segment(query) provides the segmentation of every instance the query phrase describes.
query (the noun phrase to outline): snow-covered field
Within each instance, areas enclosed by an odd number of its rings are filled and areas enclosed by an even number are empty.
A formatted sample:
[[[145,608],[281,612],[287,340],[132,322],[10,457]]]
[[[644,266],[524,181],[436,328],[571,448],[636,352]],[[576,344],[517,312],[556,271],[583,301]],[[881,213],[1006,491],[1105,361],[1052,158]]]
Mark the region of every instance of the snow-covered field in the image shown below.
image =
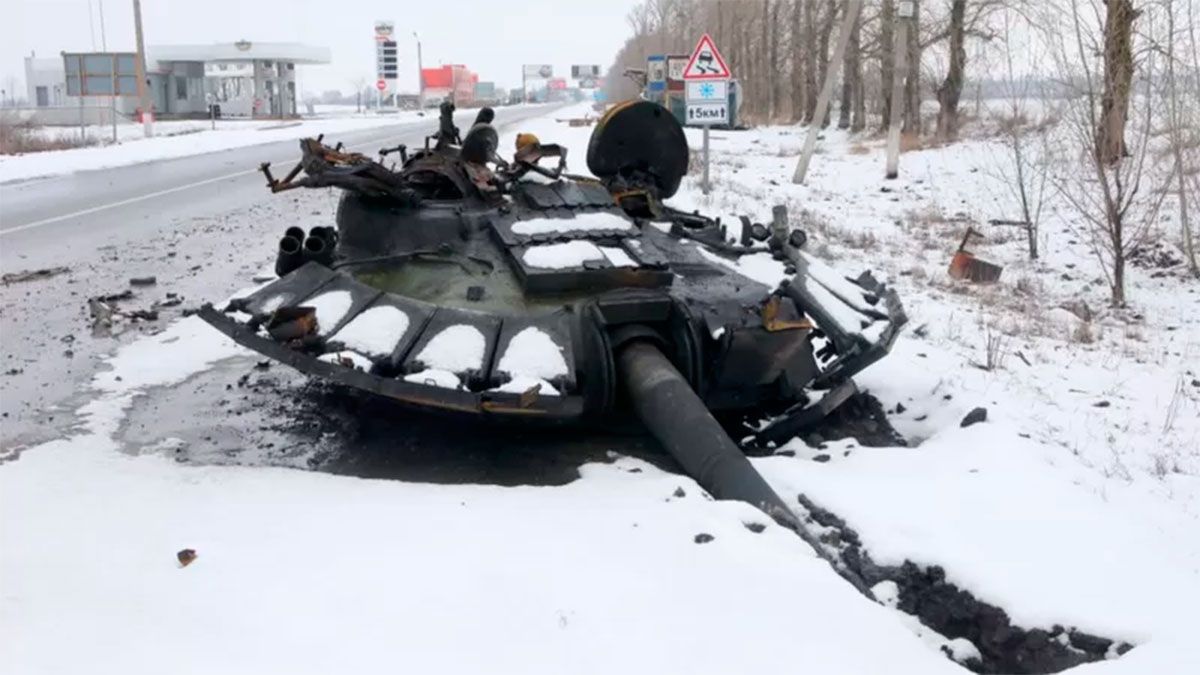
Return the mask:
[[[111,126],[87,127],[85,133],[102,145],[12,156],[0,155],[0,182],[19,180],[134,164],[149,161],[187,156],[251,145],[366,129],[419,119],[417,111],[394,111],[388,114],[363,113],[357,114],[351,109],[323,113],[311,118],[292,120],[217,120],[215,130],[209,120],[177,120],[156,122],[154,137],[146,139],[141,124],[118,124],[118,143],[110,146]],[[38,132],[48,136],[77,138],[80,133],[79,127],[42,127]]]
[[[564,487],[437,486],[272,468],[180,465],[163,455],[122,453],[116,433],[132,399],[196,376],[242,351],[193,317],[121,349],[97,378],[72,436],[26,450],[0,468],[0,673],[285,672],[791,672],[856,674],[965,672],[896,610],[861,597],[796,537],[747,505],[708,500],[693,482],[614,452],[612,463],[585,466],[580,479]],[[999,155],[986,139],[904,154],[901,179],[884,184],[881,143],[828,132],[804,187],[789,184],[803,129],[713,133],[715,193],[701,196],[693,173],[673,204],[766,221],[772,204],[788,203],[795,223],[809,230],[809,249],[849,275],[873,268],[899,289],[912,321],[891,355],[859,376],[860,386],[878,397],[911,447],[865,448],[845,440],[812,447],[799,441],[754,464],[790,502],[799,492],[848,521],[876,562],[942,566],[948,581],[1003,609],[1023,628],[1068,626],[1136,645],[1121,658],[1079,667],[1079,673],[1195,673],[1200,667],[1195,612],[1200,603],[1200,300],[1195,281],[1133,268],[1129,311],[1108,311],[1099,272],[1055,213],[1046,227],[1046,257],[1035,265],[1023,260],[1019,242],[997,237],[975,248],[981,257],[1006,266],[1001,283],[985,287],[950,281],[944,271],[966,223],[1011,216],[985,166]],[[521,129],[570,147],[571,170],[583,172],[588,129],[555,122],[582,113],[583,107],[527,123]],[[1059,308],[1068,301],[1085,301],[1096,313],[1083,340],[1078,316]],[[987,337],[1003,336],[1000,365],[985,371]],[[962,416],[979,405],[988,409],[988,422],[960,429]],[[191,547],[200,557],[183,569],[173,557]],[[783,276],[775,262],[761,260],[757,273]],[[515,128],[501,138],[501,149],[511,149]]]

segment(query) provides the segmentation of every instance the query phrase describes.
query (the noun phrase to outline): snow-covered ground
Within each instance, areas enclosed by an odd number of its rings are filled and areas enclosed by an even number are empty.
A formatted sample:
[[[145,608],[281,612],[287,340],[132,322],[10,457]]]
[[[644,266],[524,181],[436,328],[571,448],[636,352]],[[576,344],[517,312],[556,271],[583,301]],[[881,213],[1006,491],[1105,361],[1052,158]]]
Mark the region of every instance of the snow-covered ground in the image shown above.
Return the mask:
[[[251,145],[366,129],[419,119],[417,111],[392,111],[386,114],[366,113],[356,114],[352,105],[350,109],[320,113],[315,117],[292,120],[217,120],[215,126],[208,120],[176,120],[155,122],[154,137],[146,139],[141,124],[118,124],[118,144],[111,144],[111,126],[86,126],[84,133],[98,144],[92,146],[19,155],[0,155],[0,182],[14,181],[200,154]],[[79,127],[42,127],[36,131],[46,136],[79,138]]]
[[[966,672],[916,635],[906,615],[858,595],[801,541],[747,505],[709,501],[693,482],[614,452],[612,463],[585,466],[580,479],[564,487],[435,486],[271,468],[181,465],[158,453],[132,457],[115,438],[132,399],[196,376],[242,351],[193,317],[124,347],[96,379],[73,436],[24,450],[0,471],[0,672],[324,672],[700,672],[911,673]],[[1107,312],[1097,266],[1071,242],[1060,213],[1047,226],[1046,257],[1036,265],[1023,261],[1019,243],[998,238],[976,248],[980,256],[1006,266],[1001,283],[987,287],[949,281],[944,271],[965,223],[1010,216],[984,165],[998,156],[987,140],[904,154],[901,179],[884,184],[881,143],[828,132],[805,187],[788,182],[803,129],[713,133],[715,194],[702,197],[693,174],[673,201],[678,206],[766,220],[772,203],[788,203],[813,252],[849,275],[871,267],[899,289],[912,321],[891,355],[861,375],[859,384],[880,399],[911,447],[865,448],[846,440],[813,447],[799,441],[754,464],[790,502],[799,492],[845,519],[877,562],[940,565],[949,581],[1002,608],[1023,628],[1069,626],[1136,645],[1123,657],[1077,668],[1079,673],[1194,673],[1200,667],[1195,612],[1200,603],[1200,299],[1195,281],[1131,270],[1131,310]],[[570,147],[571,170],[583,172],[588,129],[554,121],[582,114],[583,107],[523,124],[521,130]],[[1082,299],[1096,312],[1084,341],[1077,316],[1057,307]],[[1000,366],[985,371],[987,336],[1003,336]],[[961,418],[976,405],[988,408],[988,422],[960,429]],[[194,548],[199,559],[180,569],[174,552]],[[756,274],[783,275],[774,261],[758,260]],[[500,140],[507,153],[514,129]]]

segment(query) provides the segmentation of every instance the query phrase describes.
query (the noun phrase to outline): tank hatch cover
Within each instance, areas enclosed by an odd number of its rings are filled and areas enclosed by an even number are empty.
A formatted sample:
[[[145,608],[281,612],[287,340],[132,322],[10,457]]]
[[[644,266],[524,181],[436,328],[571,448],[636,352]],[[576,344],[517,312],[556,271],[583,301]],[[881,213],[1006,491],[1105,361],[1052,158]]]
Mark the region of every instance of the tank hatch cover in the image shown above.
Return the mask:
[[[653,189],[661,200],[674,195],[688,169],[689,153],[686,137],[681,126],[670,111],[655,103],[647,101],[631,101],[617,105],[602,117],[592,134],[587,151],[587,164],[590,171],[596,176],[607,181],[619,178],[633,189]]]

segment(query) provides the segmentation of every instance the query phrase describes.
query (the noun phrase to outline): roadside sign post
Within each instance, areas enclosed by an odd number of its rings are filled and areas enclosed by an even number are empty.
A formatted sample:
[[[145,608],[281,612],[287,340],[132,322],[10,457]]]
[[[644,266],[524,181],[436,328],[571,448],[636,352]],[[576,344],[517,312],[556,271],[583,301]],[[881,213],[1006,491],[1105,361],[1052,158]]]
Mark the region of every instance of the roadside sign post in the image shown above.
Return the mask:
[[[63,66],[66,82],[65,95],[79,97],[79,120],[81,136],[86,138],[85,98],[105,98],[109,100],[110,121],[113,127],[113,142],[117,140],[115,98],[136,96],[139,92],[136,73],[136,54],[132,52],[102,52],[74,53],[62,52]],[[104,124],[102,115],[98,120],[98,124]]]
[[[398,45],[394,38],[394,23],[387,20],[376,20],[374,27],[374,40],[376,47],[376,64],[378,100],[380,108],[390,88],[393,94],[397,92],[394,84],[398,78]]]
[[[729,102],[728,87],[731,76],[730,70],[710,36],[706,33],[700,39],[683,69],[682,76],[686,90],[686,123],[703,128],[703,154],[702,193],[707,196],[710,191],[710,127],[717,124],[729,124]]]

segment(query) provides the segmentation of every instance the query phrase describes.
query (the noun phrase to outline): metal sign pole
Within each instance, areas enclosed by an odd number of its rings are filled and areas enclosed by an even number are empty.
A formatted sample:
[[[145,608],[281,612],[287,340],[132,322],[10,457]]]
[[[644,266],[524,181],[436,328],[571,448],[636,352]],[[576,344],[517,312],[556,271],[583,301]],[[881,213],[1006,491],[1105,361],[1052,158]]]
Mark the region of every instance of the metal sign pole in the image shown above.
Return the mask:
[[[118,138],[116,112],[117,74],[116,76],[117,60],[114,56],[113,61],[112,87],[113,94],[110,98],[110,115],[112,123],[112,143],[116,145]]]
[[[713,124],[730,124],[730,112],[729,82],[731,78],[731,72],[709,34],[705,32],[697,43],[679,75],[684,80],[685,106],[685,122],[702,127],[703,161],[701,186],[703,195],[708,196],[711,190],[710,172],[711,164],[710,130]],[[664,57],[661,68],[665,69],[661,79],[668,82],[671,78],[669,71],[670,58]],[[648,76],[653,72],[648,63]],[[670,89],[664,82],[664,90]]]
[[[118,92],[117,86],[118,82],[117,77],[118,58],[114,55],[112,59],[111,67],[112,71],[110,105],[110,113],[112,125],[112,142],[114,145],[117,141],[116,101]],[[102,51],[107,52],[106,34],[105,26],[103,0],[99,0],[98,6],[98,10],[100,17],[101,39],[101,47]]]

